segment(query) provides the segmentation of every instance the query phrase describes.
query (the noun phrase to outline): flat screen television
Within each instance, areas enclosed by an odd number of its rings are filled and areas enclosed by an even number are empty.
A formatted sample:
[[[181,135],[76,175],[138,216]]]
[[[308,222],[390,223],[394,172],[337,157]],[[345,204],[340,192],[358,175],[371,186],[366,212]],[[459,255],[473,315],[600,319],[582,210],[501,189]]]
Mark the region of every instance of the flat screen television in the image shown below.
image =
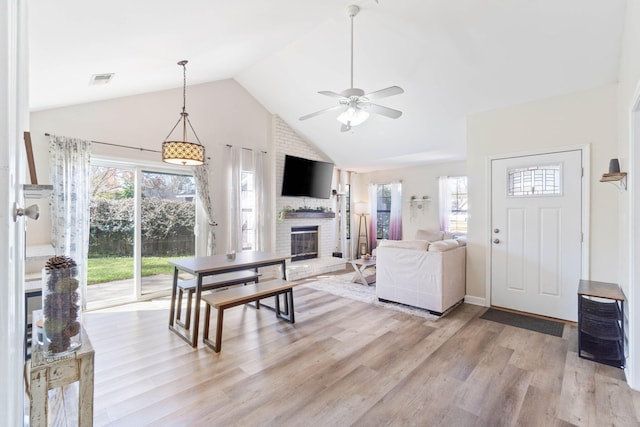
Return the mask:
[[[334,164],[328,162],[316,161],[288,155],[285,155],[283,182],[281,195],[285,196],[306,197],[328,199],[331,193],[331,187]]]

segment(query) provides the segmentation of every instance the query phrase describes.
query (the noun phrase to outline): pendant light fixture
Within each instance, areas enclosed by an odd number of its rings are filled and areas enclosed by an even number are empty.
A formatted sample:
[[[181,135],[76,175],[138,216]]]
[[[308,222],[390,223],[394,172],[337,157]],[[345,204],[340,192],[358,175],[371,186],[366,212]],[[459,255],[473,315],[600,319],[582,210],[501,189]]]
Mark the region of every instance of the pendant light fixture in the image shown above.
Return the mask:
[[[188,166],[196,166],[203,165],[205,160],[205,150],[190,122],[186,110],[186,68],[187,60],[182,60],[177,63],[183,67],[183,104],[179,119],[165,139],[162,145],[162,160],[167,163]],[[182,121],[182,141],[168,140],[176,128]],[[187,124],[195,136],[197,143],[187,141]]]

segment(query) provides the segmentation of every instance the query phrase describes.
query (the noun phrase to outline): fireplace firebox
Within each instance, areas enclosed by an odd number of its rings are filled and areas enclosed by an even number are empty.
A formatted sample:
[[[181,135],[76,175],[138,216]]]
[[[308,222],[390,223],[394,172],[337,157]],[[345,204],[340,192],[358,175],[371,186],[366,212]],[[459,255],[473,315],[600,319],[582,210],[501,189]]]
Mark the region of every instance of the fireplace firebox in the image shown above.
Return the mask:
[[[297,261],[306,259],[317,258],[318,256],[318,226],[299,226],[291,228],[291,261]]]

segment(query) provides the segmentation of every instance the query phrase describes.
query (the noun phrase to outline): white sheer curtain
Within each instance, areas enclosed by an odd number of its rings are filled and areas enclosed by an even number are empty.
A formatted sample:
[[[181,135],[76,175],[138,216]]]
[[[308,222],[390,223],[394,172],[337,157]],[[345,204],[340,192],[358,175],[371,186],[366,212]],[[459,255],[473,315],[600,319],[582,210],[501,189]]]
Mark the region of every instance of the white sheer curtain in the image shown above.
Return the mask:
[[[254,214],[255,222],[254,226],[255,240],[255,251],[265,251],[265,245],[264,230],[266,230],[265,209],[266,200],[265,187],[266,176],[265,175],[265,153],[256,149],[253,153],[254,177],[255,181],[254,185],[255,193],[255,199]]]
[[[197,195],[199,201],[207,217],[207,223],[206,232],[207,236],[206,255],[209,256],[215,254],[216,242],[215,228],[217,224],[215,220],[209,183],[209,163],[207,159],[204,165],[193,167],[193,173],[195,178]]]
[[[439,210],[440,230],[444,231],[448,230],[449,226],[449,221],[451,206],[451,201],[450,194],[448,186],[448,176],[441,176],[438,178],[439,182]]]
[[[377,247],[377,184],[370,184],[369,187],[370,218],[369,227],[369,250],[370,252]]]
[[[229,181],[230,187],[228,193],[228,204],[229,208],[228,217],[228,239],[227,252],[235,251],[239,253],[242,249],[242,212],[241,201],[242,179],[242,149],[237,147],[228,147],[229,161],[228,160],[229,170]]]
[[[399,182],[395,182],[390,185],[391,191],[390,217],[389,232],[389,240],[402,240],[402,184]]]
[[[83,296],[86,292],[88,252],[89,248],[90,204],[90,155],[91,145],[89,141],[73,138],[51,135],[49,141],[50,167],[50,177],[53,187],[51,199],[52,242],[57,256],[67,256],[75,260],[78,266],[79,276]],[[82,298],[84,310],[86,307],[86,298]]]

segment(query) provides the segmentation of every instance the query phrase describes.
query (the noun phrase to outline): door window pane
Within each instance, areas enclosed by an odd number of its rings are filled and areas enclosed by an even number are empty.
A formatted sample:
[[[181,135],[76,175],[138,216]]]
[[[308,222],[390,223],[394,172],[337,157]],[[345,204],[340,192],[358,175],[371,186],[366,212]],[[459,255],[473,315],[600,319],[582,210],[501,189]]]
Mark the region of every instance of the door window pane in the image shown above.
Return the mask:
[[[508,197],[519,197],[549,195],[561,195],[561,164],[543,165],[520,168],[512,168],[508,169]]]

